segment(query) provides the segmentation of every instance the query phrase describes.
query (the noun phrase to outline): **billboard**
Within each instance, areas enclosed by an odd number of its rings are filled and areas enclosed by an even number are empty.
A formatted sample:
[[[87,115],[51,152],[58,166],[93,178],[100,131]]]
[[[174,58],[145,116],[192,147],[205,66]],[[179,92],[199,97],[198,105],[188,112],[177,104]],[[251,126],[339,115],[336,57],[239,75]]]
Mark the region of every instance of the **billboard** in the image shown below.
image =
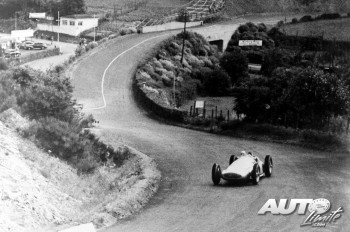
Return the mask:
[[[29,13],[29,18],[40,19],[45,19],[46,17],[46,13]]]
[[[11,31],[11,38],[20,38],[33,37],[34,31],[35,30],[29,29],[27,30],[15,30]]]

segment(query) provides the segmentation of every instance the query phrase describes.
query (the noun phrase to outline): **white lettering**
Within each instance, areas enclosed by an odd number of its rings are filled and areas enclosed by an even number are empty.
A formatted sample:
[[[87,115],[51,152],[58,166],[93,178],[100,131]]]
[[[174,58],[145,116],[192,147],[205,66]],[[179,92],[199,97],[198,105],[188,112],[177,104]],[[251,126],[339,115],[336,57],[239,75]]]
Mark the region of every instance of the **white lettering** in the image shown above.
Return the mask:
[[[286,199],[280,199],[278,206],[277,203],[275,199],[269,199],[258,212],[259,215],[263,215],[269,212],[274,215],[280,215],[278,214],[287,215],[292,214],[297,208],[298,203],[299,205],[298,214],[304,215],[306,211],[307,205],[312,202],[313,199],[292,199],[290,200],[290,204],[288,206],[288,200]]]

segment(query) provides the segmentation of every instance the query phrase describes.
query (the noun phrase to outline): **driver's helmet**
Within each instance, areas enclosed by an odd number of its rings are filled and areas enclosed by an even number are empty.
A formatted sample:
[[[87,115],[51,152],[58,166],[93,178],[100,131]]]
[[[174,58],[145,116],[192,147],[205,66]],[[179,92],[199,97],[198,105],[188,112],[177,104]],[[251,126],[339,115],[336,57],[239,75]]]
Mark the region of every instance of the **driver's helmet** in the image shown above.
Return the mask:
[[[240,156],[246,156],[247,155],[246,151],[241,151],[240,154]]]

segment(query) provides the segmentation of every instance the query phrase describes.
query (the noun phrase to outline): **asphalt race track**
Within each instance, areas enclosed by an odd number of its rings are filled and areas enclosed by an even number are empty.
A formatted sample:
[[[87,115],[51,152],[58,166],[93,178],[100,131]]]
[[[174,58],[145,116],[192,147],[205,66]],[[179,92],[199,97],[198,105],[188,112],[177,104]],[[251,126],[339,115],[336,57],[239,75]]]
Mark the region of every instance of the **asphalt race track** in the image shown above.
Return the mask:
[[[153,34],[132,35],[118,39],[109,46],[83,60],[73,71],[73,83],[75,87],[75,96],[84,106],[86,113],[92,113],[99,122],[98,133],[107,138],[107,142],[113,145],[124,143],[133,147],[155,159],[162,174],[161,186],[158,192],[141,212],[123,220],[104,231],[113,232],[153,232],[194,231],[203,232],[220,231],[224,232],[235,231],[350,231],[349,215],[350,209],[350,160],[348,154],[336,154],[320,152],[292,146],[224,137],[168,125],[150,118],[144,110],[138,106],[133,97],[131,87],[134,72],[138,64],[151,48],[173,32]],[[228,166],[229,156],[242,150],[251,151],[263,158],[270,154],[274,160],[274,169],[272,178],[263,178],[257,187],[247,184],[232,185],[223,183],[214,187],[211,180],[211,167],[215,161],[224,168]],[[299,227],[309,213],[299,216],[296,212],[289,215],[258,215],[258,212],[269,198],[282,199],[305,198],[309,199],[326,198],[331,202],[333,211],[342,206],[345,211],[336,224],[328,224],[323,228]]]

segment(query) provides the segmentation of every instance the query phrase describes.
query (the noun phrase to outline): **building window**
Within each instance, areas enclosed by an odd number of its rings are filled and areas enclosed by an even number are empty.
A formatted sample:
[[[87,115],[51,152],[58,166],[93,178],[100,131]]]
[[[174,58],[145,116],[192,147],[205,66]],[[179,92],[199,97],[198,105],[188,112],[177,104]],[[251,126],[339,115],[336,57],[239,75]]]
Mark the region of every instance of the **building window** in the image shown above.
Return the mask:
[[[83,25],[83,21],[78,21],[78,25],[81,26]]]
[[[75,21],[70,21],[70,25],[73,26],[75,25]]]
[[[67,25],[67,20],[62,20],[62,24],[65,25]]]

